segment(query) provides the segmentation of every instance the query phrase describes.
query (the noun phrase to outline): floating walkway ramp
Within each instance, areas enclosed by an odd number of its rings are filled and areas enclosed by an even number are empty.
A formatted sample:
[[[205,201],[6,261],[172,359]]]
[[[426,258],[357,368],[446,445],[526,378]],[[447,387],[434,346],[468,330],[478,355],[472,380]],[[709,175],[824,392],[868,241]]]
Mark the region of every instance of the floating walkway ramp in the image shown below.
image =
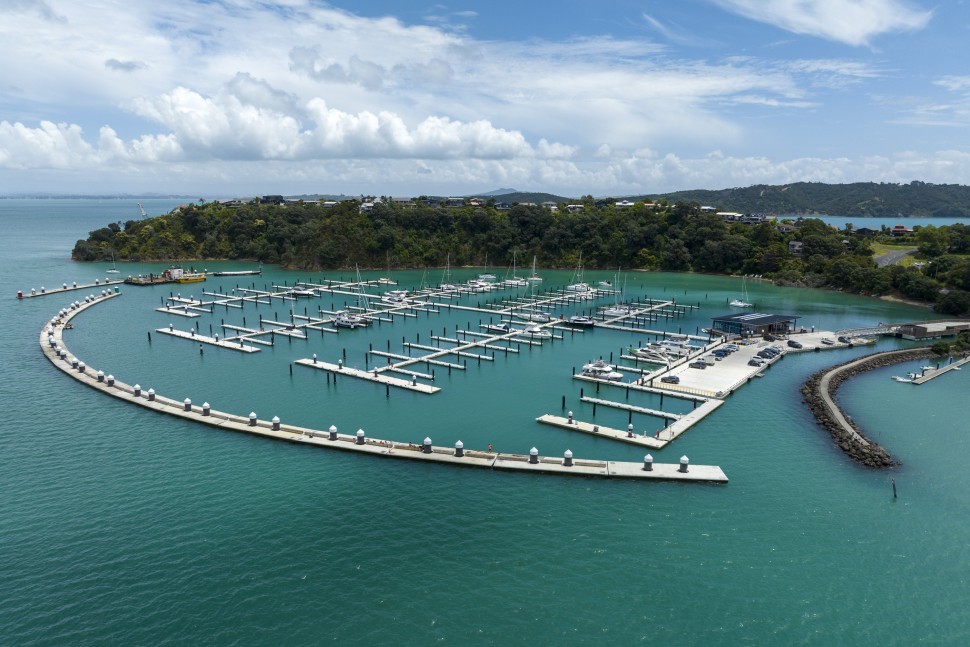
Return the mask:
[[[535,447],[527,455],[466,450],[460,440],[452,447],[434,446],[428,437],[420,445],[371,438],[361,429],[352,435],[342,434],[333,425],[326,431],[282,424],[278,416],[269,421],[259,419],[255,412],[241,416],[215,410],[206,402],[200,407],[187,398],[181,401],[158,395],[151,389],[145,390],[139,385],[129,385],[86,365],[67,351],[63,338],[64,327],[72,318],[92,306],[120,294],[103,292],[101,296],[88,299],[60,313],[40,331],[39,344],[46,358],[58,369],[82,383],[102,393],[158,412],[229,431],[252,434],[266,438],[385,457],[434,462],[448,465],[527,473],[650,480],[668,480],[724,483],[728,480],[719,467],[690,465],[687,457],[682,457],[679,465],[654,464],[649,454],[642,463],[574,458],[568,449],[562,457],[541,456]]]

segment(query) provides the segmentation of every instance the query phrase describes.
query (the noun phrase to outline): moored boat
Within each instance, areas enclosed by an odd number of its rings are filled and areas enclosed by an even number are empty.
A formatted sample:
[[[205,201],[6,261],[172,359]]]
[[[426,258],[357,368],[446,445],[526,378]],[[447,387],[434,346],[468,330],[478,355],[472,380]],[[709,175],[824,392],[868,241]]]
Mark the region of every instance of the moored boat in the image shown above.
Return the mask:
[[[567,325],[575,327],[591,327],[595,326],[595,321],[592,317],[584,315],[573,315],[566,321]]]
[[[582,375],[598,379],[613,381],[617,381],[623,379],[623,374],[615,370],[616,367],[608,364],[601,359],[584,365],[582,371]]]

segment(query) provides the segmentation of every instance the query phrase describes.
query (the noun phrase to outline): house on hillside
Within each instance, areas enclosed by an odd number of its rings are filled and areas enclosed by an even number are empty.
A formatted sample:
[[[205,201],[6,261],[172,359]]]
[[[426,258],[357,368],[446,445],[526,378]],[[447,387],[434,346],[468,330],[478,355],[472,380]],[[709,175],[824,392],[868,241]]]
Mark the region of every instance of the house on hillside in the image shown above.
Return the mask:
[[[803,253],[803,241],[793,240],[788,243],[789,252],[791,255],[801,257]]]
[[[892,228],[891,232],[890,232],[892,236],[905,236],[913,233],[913,230],[901,224],[897,224]]]

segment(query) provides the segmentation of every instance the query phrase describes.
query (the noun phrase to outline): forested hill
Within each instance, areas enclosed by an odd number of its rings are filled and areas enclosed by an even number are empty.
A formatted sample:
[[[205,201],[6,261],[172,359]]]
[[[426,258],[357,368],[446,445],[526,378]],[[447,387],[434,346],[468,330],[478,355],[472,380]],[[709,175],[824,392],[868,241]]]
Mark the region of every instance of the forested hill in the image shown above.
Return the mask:
[[[693,190],[658,195],[644,194],[640,199],[665,199],[672,203],[684,201],[714,206],[722,210],[750,213],[820,215],[829,215],[843,217],[965,217],[970,215],[970,186],[933,184],[921,182],[905,184],[875,183],[832,184],[800,182],[782,186],[760,185],[719,190]]]

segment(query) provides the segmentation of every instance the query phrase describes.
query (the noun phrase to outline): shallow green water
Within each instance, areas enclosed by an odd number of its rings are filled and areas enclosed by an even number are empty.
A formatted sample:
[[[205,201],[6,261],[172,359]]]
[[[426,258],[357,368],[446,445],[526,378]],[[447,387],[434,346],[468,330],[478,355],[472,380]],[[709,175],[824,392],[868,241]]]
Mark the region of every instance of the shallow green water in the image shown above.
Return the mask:
[[[126,201],[0,201],[3,316],[1,355],[8,377],[0,386],[8,420],[0,433],[0,631],[6,644],[256,644],[379,643],[525,644],[664,641],[670,644],[965,644],[968,639],[968,473],[962,466],[968,443],[968,369],[918,387],[890,381],[905,366],[876,371],[846,383],[839,397],[860,425],[905,462],[893,473],[863,471],[842,456],[801,405],[797,387],[814,370],[865,352],[859,349],[789,356],[667,449],[653,454],[663,463],[687,454],[693,463],[721,465],[732,481],[726,486],[554,478],[418,465],[292,446],[209,429],[121,405],[70,380],[45,362],[35,345],[40,325],[75,296],[15,301],[16,290],[103,277],[103,268],[66,261],[75,239],[134,210]],[[477,314],[442,313],[375,328],[288,342],[249,356],[207,347],[204,356],[189,342],[146,333],[171,321],[153,310],[170,286],[135,289],[80,316],[66,343],[88,364],[169,396],[209,402],[217,409],[317,427],[363,428],[375,436],[417,442],[429,435],[437,444],[525,452],[534,445],[544,454],[638,461],[643,450],[537,425],[535,416],[560,412],[561,398],[584,421],[592,418],[571,368],[637,341],[631,334],[599,330],[451,373],[436,368],[436,396],[392,392],[348,379],[328,386],[323,373],[289,365],[310,354],[363,367],[368,346],[401,352],[401,341],[479,323]],[[874,322],[926,318],[927,311],[824,291],[791,290],[750,282],[747,288],[759,311],[801,315],[801,323],[833,329]],[[706,326],[740,290],[739,281],[721,277],[630,273],[627,296],[669,296],[702,306],[698,313],[666,325],[673,332]],[[213,323],[288,317],[283,304],[202,316],[201,331]],[[267,267],[257,286],[311,276]],[[628,414],[597,409],[597,423],[623,427]],[[406,286],[420,284],[422,272],[392,274]],[[207,280],[205,289],[231,288],[244,279]],[[548,287],[565,283],[570,273],[543,272]],[[658,425],[656,418],[634,416],[638,431]],[[168,210],[171,202],[143,203],[152,214]],[[298,309],[332,305],[326,298],[296,304]],[[656,407],[655,396],[637,396],[630,402]],[[889,478],[895,478],[900,496],[894,501]],[[181,285],[183,296],[201,288]]]

